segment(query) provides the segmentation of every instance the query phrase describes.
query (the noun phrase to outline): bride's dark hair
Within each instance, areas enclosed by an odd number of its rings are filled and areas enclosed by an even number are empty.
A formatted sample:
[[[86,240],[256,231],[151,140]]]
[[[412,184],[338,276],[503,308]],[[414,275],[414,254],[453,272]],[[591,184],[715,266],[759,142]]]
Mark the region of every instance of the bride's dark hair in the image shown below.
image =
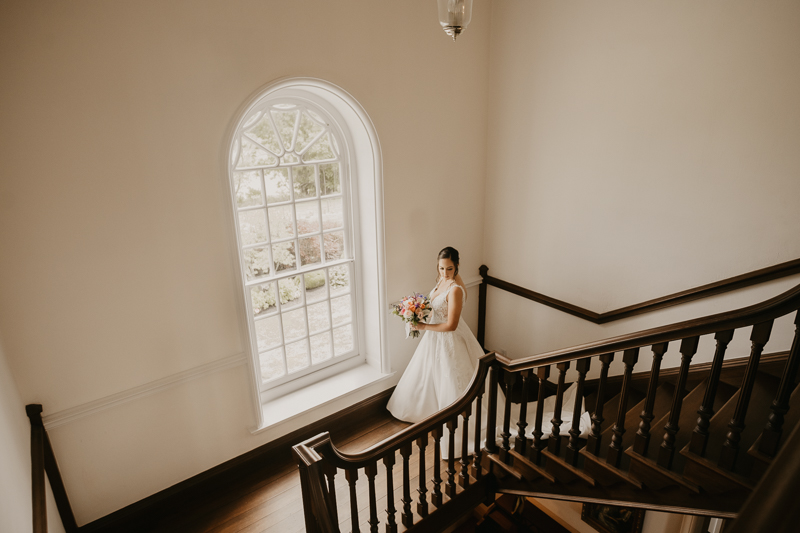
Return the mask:
[[[451,247],[446,247],[439,252],[437,260],[437,283],[439,279],[438,266],[438,260],[443,259],[450,259],[453,263],[455,268],[454,277],[458,275],[459,259],[459,252],[455,248]]]

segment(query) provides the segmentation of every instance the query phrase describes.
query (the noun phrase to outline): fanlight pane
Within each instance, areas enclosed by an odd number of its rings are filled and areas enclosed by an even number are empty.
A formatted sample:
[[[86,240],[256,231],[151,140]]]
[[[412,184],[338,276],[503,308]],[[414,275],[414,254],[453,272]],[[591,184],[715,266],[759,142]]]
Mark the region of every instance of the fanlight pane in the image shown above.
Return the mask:
[[[319,165],[321,194],[324,195],[336,194],[341,192],[339,173],[339,163],[331,163],[327,164]]]
[[[301,117],[300,123],[295,144],[295,151],[300,152],[317,136],[324,131],[324,128],[309,118],[308,114],[304,112]]]
[[[285,374],[283,362],[283,348],[279,348],[259,354],[262,380],[266,382],[281,377]]]
[[[293,151],[293,139],[295,126],[296,122],[299,117],[299,110],[283,111],[272,110],[271,113],[283,144],[284,148],[288,151]]]
[[[244,264],[247,281],[251,281],[270,274],[270,265],[268,251],[268,247],[258,247],[243,250]]]
[[[290,193],[289,170],[285,168],[273,169],[264,171],[267,199],[267,203],[274,203],[287,201],[291,198]]]
[[[234,172],[234,186],[236,194],[237,205],[239,208],[252,206],[263,205],[263,198],[261,188],[260,171],[250,171],[248,172]]]
[[[243,168],[265,166],[276,166],[278,162],[274,155],[243,136],[241,139],[241,153],[236,168]]]
[[[279,142],[277,135],[274,130],[268,114],[264,114],[260,121],[257,122],[256,125],[246,130],[249,133],[262,145],[277,155],[280,155],[283,151]]]
[[[312,364],[316,364],[330,359],[332,355],[332,345],[330,332],[326,332],[321,334],[310,337]]]
[[[287,166],[296,164],[300,162],[300,158],[293,153],[286,152],[281,159],[281,166]]]
[[[313,144],[303,156],[303,161],[308,162],[319,161],[335,159],[335,155],[329,139],[329,133],[321,137],[318,141]]]
[[[298,166],[293,168],[295,199],[302,199],[316,197],[315,173],[313,164],[312,166]]]

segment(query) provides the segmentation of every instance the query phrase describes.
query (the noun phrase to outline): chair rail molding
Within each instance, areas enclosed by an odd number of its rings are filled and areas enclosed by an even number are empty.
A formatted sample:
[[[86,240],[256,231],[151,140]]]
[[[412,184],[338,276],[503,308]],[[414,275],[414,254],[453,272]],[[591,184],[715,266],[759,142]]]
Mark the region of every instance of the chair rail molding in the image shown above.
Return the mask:
[[[246,364],[247,360],[246,355],[242,352],[172,374],[162,378],[94,400],[44,416],[43,421],[45,428],[49,430],[69,423],[79,419],[122,404],[145,397],[208,375]]]

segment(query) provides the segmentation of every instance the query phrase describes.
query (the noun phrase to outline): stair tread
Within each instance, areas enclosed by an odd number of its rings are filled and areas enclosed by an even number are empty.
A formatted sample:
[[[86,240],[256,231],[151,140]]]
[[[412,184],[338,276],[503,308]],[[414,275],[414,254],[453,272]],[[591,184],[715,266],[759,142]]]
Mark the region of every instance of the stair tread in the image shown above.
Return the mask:
[[[697,412],[702,404],[708,384],[708,378],[706,378],[683,398],[678,424],[679,430],[676,435],[675,450],[682,450],[690,440],[698,417]],[[646,456],[656,462],[659,448],[666,432],[665,428],[671,413],[671,409],[652,426],[651,435],[651,443]],[[713,408],[715,413],[722,408],[737,391],[735,387],[723,382],[719,382],[717,392],[714,401]],[[675,453],[671,470],[675,472],[682,472],[685,461],[685,456]]]
[[[642,399],[630,408],[626,414],[625,423],[625,431],[623,435],[621,450],[627,449],[633,442],[641,420],[640,415],[644,408],[646,399]],[[656,391],[654,406],[654,415],[658,417],[667,412],[671,404],[674,388],[671,383],[665,382],[660,384]],[[613,431],[614,422],[608,428],[602,435],[602,449],[599,457],[604,461],[608,456],[608,449]],[[621,458],[620,469],[627,470],[630,460],[624,453]]]
[[[752,456],[746,452],[759,435],[767,419],[769,408],[778,386],[779,380],[773,376],[758,372],[745,418],[745,427],[741,434],[739,453],[737,462],[732,474],[745,479],[749,474],[754,460]],[[710,420],[709,431],[709,437],[704,461],[697,461],[699,457],[688,450],[688,446],[681,450],[681,454],[690,460],[700,463],[706,468],[716,472],[723,477],[727,476],[728,472],[718,465],[722,450],[728,431],[728,425],[733,417],[741,391],[737,390],[735,394],[720,408]]]
[[[784,416],[784,421],[782,434],[779,443],[778,450],[781,447],[785,439],[794,427],[800,423],[800,387],[796,387],[790,396],[789,405],[789,409]],[[758,449],[762,435],[759,436],[747,452],[762,463],[770,463],[772,458],[759,452]],[[766,425],[767,419],[766,417],[763,424]],[[767,418],[771,411],[767,414]]]

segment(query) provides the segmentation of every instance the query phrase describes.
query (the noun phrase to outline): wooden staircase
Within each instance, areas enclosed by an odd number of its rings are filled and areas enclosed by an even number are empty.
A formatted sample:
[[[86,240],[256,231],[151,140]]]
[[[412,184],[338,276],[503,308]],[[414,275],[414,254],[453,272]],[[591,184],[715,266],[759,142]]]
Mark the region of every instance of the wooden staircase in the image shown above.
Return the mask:
[[[795,389],[800,361],[800,286],[775,298],[750,307],[519,360],[511,360],[491,352],[482,358],[468,391],[452,406],[357,455],[339,453],[325,433],[293,448],[301,471],[306,526],[308,532],[369,531],[442,531],[482,501],[492,502],[497,493],[614,504],[690,514],[735,518],[763,475],[774,475],[772,466],[788,433],[800,422],[800,394]],[[587,439],[580,438],[580,402],[576,402],[571,427],[565,427],[557,414],[553,420],[543,420],[543,399],[555,389],[556,413],[561,412],[570,367],[577,371],[576,387],[593,420]],[[794,340],[790,351],[762,356],[776,318],[792,316]],[[750,357],[725,360],[726,349],[734,336],[750,335]],[[692,365],[702,336],[714,337],[716,344],[712,362]],[[672,349],[680,353],[681,367],[661,371],[662,358]],[[456,430],[463,436],[462,459],[453,460]],[[585,379],[592,367],[599,364],[599,379]],[[527,399],[538,399],[535,412],[527,413]],[[519,418],[511,420],[512,403],[520,403]],[[441,461],[441,447],[448,446],[451,460]],[[498,406],[498,391],[505,390],[505,403]],[[349,491],[349,505],[336,495]],[[467,455],[467,442],[474,443],[475,454]],[[356,486],[359,473],[366,478],[366,485]],[[474,419],[472,434],[463,420]],[[349,521],[339,518],[349,506]],[[445,425],[451,439],[441,439]],[[608,375],[621,366],[621,376]],[[335,478],[342,471],[347,483]],[[543,439],[547,427],[552,436]],[[637,364],[646,371],[636,373]]]

